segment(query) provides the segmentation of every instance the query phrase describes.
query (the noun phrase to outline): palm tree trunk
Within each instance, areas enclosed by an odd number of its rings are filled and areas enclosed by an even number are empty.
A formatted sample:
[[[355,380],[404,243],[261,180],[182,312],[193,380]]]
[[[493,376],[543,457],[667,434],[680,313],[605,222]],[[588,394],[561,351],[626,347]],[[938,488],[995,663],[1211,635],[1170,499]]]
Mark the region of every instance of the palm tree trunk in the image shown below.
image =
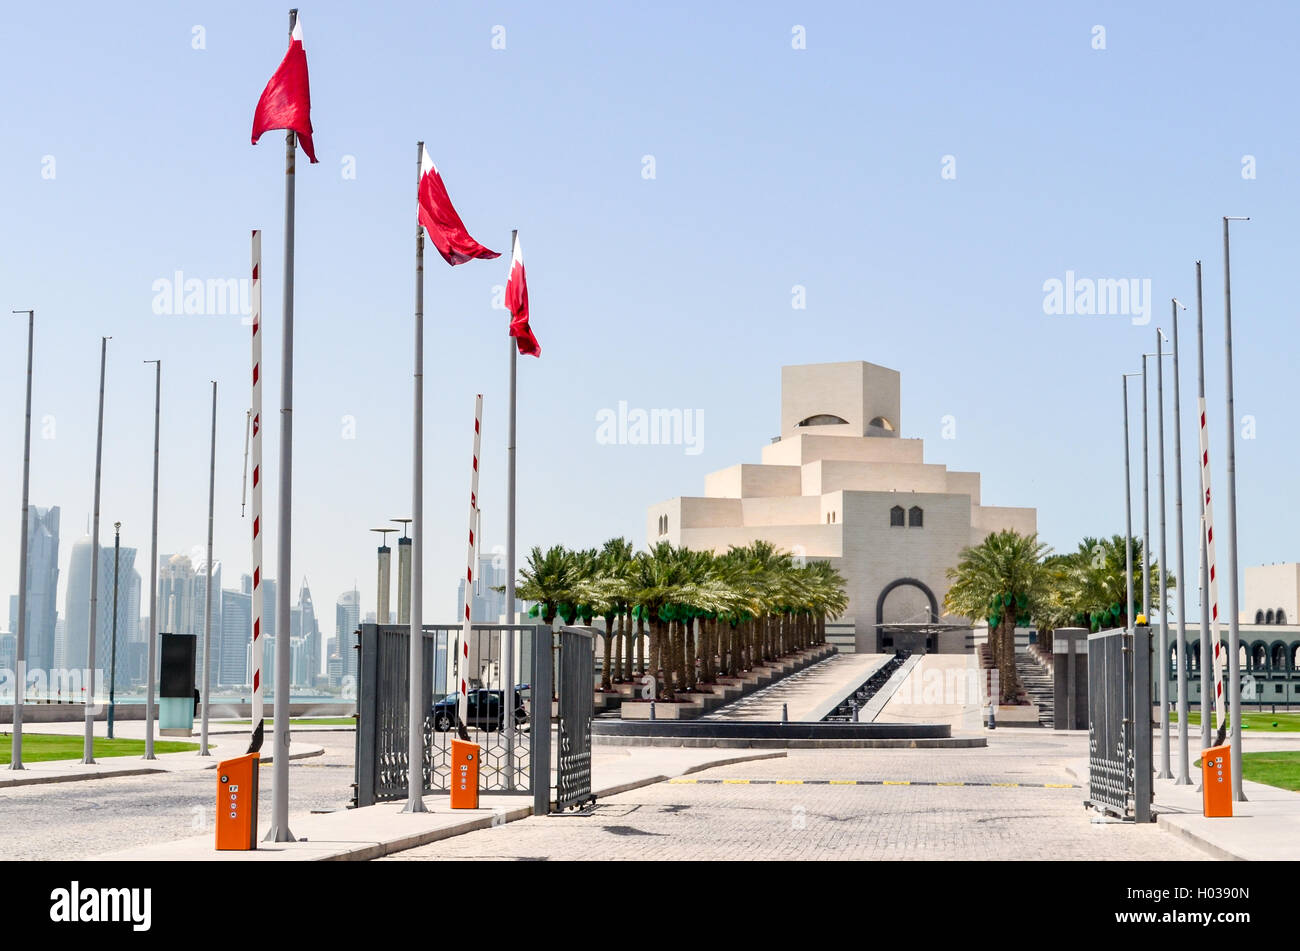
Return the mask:
[[[623,617],[621,612],[615,616],[616,623],[612,630],[607,631],[607,636],[614,637],[613,680],[617,683],[623,682],[623,667],[622,663],[623,645]]]
[[[611,669],[613,642],[616,635],[614,629],[614,615],[608,615],[605,619],[606,623],[603,641],[604,652],[602,666],[601,689],[607,691],[612,690]]]
[[[637,671],[639,676],[644,676],[646,673],[646,642],[645,621],[643,616],[636,619],[636,632],[635,630],[637,662],[638,667]],[[629,648],[629,664],[631,661],[631,651]]]

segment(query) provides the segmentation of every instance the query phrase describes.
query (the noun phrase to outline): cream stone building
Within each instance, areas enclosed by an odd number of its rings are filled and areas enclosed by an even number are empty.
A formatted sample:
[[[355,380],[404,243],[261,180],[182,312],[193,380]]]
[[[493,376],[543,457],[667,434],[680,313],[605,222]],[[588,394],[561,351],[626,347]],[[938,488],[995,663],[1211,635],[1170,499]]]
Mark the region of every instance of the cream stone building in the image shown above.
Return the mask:
[[[762,538],[797,556],[830,561],[846,579],[851,604],[843,620],[851,624],[858,652],[892,652],[896,647],[929,652],[956,652],[969,649],[968,619],[943,615],[943,599],[948,587],[947,570],[957,564],[961,551],[996,530],[1013,529],[1026,534],[1036,532],[1036,509],[982,506],[980,475],[924,462],[922,440],[901,438],[900,373],[891,369],[858,361],[782,367],[781,434],[762,449],[761,463],[741,463],[706,476],[703,496],[682,496],[650,506],[647,516],[647,540],[718,552]]]

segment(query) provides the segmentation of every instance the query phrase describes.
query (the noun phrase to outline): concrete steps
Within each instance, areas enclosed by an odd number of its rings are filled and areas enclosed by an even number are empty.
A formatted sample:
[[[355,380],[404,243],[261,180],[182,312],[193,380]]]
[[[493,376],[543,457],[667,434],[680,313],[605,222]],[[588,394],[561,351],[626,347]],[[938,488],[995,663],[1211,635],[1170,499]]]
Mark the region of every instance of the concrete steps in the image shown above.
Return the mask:
[[[1055,691],[1052,672],[1044,666],[1029,651],[1016,653],[1016,669],[1022,685],[1029,698],[1038,708],[1038,719],[1040,725],[1050,728],[1054,725],[1054,695]]]

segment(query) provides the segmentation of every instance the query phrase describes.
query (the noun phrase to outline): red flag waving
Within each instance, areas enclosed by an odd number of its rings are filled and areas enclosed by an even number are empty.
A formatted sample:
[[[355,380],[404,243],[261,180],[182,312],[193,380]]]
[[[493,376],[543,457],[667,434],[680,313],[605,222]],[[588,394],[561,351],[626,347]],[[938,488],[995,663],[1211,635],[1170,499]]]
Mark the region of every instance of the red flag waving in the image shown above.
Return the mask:
[[[505,294],[505,300],[511,316],[509,336],[516,338],[519,354],[540,357],[541,350],[540,345],[530,328],[528,295],[525,269],[520,245],[516,234],[514,242],[510,272]]]
[[[422,146],[421,175],[418,191],[418,220],[425,228],[432,242],[449,265],[455,266],[475,258],[490,259],[500,257],[499,253],[487,249],[470,236],[451,202],[438,170]]]
[[[290,38],[289,48],[280,65],[266,86],[257,105],[252,128],[252,143],[256,145],[263,132],[280,129],[294,131],[311,163],[317,163],[312,136],[308,71],[300,19],[296,19]]]

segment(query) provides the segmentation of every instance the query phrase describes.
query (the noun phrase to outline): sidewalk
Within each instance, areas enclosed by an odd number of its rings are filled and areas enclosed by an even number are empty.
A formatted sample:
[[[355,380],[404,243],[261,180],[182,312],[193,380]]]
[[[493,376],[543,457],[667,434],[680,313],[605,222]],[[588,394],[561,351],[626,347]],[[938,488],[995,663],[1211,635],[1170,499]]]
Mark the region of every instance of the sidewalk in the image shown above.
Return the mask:
[[[124,861],[274,861],[367,860],[532,815],[532,795],[480,797],[480,809],[451,811],[446,795],[429,795],[423,800],[430,811],[422,814],[403,814],[404,803],[396,802],[323,814],[301,815],[290,818],[290,830],[299,841],[291,843],[259,842],[270,822],[261,823],[258,850],[243,852],[216,852],[211,834],[94,856],[95,860]],[[634,748],[626,751],[594,753],[592,767],[594,793],[601,798],[712,767],[783,756],[785,751],[735,755],[719,750],[667,748]],[[269,803],[263,806],[263,814],[269,813]]]

